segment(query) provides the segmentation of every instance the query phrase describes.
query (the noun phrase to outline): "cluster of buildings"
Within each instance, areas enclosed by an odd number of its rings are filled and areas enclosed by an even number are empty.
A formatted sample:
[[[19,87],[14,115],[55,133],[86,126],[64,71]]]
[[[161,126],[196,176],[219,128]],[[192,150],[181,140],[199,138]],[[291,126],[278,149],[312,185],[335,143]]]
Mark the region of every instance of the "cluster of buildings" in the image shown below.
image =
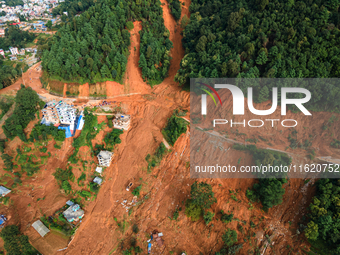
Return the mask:
[[[76,204],[70,200],[66,202],[66,204],[68,207],[64,212],[63,210],[62,214],[66,220],[70,223],[74,223],[83,218],[84,214],[84,210],[82,210],[78,204]],[[51,231],[39,220],[36,220],[32,225],[33,228],[39,233],[41,237],[43,237]]]
[[[37,49],[31,48],[25,48],[19,49],[16,47],[10,47],[8,51],[4,51],[3,49],[0,49],[0,55],[4,58],[6,59],[8,56],[11,61],[16,61],[18,60],[18,56],[24,56],[26,55],[26,59],[25,57],[24,60],[28,66],[32,66],[33,64],[37,62],[36,53],[37,53]],[[31,56],[25,54],[27,53],[32,53],[32,55]],[[23,61],[22,59],[19,61]]]
[[[4,16],[0,16],[0,22],[20,22],[18,16],[21,15],[25,17],[25,19],[29,20],[51,17],[52,10],[62,2],[65,0],[23,0],[24,5],[11,6],[7,6],[5,1],[0,1],[0,13],[5,11],[6,15]]]
[[[42,111],[43,116],[41,124],[57,126],[59,128],[65,129],[66,133],[66,137],[70,137],[74,135],[74,130],[83,128],[84,122],[83,113],[77,113],[78,110],[72,105],[70,105],[61,100],[61,101],[52,100],[47,103]],[[112,161],[114,153],[112,152],[103,150],[97,155],[98,163],[95,172],[100,174],[93,179],[93,182],[100,186],[103,182],[102,175],[103,167],[109,167]],[[69,207],[64,211],[62,213],[65,219],[69,222],[76,222],[84,217],[84,210],[81,209],[79,205],[69,200],[66,203]],[[131,116],[118,113],[112,121],[114,128],[125,130],[129,130],[130,124]],[[43,238],[50,230],[39,220],[31,224]]]
[[[83,112],[78,112],[77,114],[77,109],[72,105],[70,105],[63,101],[62,100],[58,102],[56,100],[52,100],[47,103],[42,110],[43,117],[41,123],[47,125],[53,125],[61,129],[65,130],[66,138],[72,137],[75,133],[76,130],[82,130],[84,123]]]

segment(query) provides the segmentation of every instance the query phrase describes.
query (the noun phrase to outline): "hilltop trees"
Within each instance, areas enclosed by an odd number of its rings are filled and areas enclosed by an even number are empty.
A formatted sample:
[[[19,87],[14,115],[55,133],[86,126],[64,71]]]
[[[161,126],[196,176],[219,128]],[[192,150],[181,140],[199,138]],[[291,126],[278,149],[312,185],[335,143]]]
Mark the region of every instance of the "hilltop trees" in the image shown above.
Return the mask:
[[[45,51],[42,58],[42,67],[52,78],[78,82],[81,83],[90,81],[93,82],[109,80],[121,81],[125,72],[129,53],[130,39],[130,35],[127,29],[132,29],[133,25],[132,21],[137,19],[142,21],[142,31],[140,31],[141,41],[140,54],[145,56],[141,65],[143,78],[148,81],[151,85],[159,82],[166,77],[170,63],[169,51],[172,45],[162,17],[162,10],[158,1],[154,0],[131,2],[133,1],[115,0],[110,1],[106,0],[92,6],[78,17],[75,17],[63,26],[56,34],[53,38],[50,49]]]
[[[189,9],[191,13],[190,22],[185,26],[183,42],[186,54],[181,63],[181,67],[174,79],[181,84],[188,83],[189,78],[208,77],[228,77],[251,78],[265,77],[272,78],[314,78],[339,77],[340,73],[340,21],[338,12],[339,1],[314,0],[298,1],[273,0],[275,1],[259,0],[224,1],[216,0],[205,2],[197,0],[193,0]],[[320,91],[320,86],[314,86],[310,84],[308,88],[312,94],[312,98],[308,105],[308,109],[340,111],[340,102],[338,98],[340,94],[340,88],[338,84],[324,84],[324,89]],[[271,95],[272,87],[267,87],[268,91],[262,91],[262,96],[258,95],[261,88],[256,88],[255,101],[260,102],[267,100],[267,94]]]

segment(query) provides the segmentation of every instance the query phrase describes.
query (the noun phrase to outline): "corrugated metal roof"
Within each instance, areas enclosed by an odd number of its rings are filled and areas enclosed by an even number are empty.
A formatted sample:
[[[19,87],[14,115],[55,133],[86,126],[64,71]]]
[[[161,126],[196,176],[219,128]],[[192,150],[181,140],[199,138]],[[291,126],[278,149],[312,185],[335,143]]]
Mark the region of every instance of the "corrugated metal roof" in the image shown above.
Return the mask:
[[[0,195],[3,196],[4,196],[11,192],[10,190],[2,186],[0,186]]]
[[[39,220],[38,220],[32,224],[32,227],[43,237],[48,233],[51,231]]]

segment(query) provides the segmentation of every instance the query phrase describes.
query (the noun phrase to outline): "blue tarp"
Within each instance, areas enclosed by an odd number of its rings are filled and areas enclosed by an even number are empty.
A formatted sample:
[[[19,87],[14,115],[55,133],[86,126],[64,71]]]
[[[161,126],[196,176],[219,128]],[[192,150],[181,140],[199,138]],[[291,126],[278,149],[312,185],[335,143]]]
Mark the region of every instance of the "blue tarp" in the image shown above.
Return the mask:
[[[59,126],[58,129],[66,130],[65,131],[66,138],[68,138],[72,137],[72,132],[71,134],[70,126]]]
[[[4,220],[2,219],[0,219],[0,224],[1,226],[4,222]]]

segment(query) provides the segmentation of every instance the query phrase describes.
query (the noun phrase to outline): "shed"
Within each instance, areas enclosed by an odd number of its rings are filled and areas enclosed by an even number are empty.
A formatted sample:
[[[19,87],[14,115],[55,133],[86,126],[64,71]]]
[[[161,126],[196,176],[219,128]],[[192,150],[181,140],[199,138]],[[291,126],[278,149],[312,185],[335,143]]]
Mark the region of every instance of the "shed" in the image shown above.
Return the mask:
[[[99,177],[95,177],[93,181],[93,182],[98,184],[100,186],[102,183],[102,179]]]
[[[51,231],[39,220],[38,220],[32,224],[32,227],[43,237],[48,233]]]
[[[102,167],[99,167],[97,166],[95,171],[99,173],[100,175],[102,172]]]
[[[2,186],[0,186],[0,194],[1,196],[5,196],[11,192],[12,191]]]
[[[75,205],[73,204],[75,203],[70,200],[69,200],[65,203],[70,206]]]

